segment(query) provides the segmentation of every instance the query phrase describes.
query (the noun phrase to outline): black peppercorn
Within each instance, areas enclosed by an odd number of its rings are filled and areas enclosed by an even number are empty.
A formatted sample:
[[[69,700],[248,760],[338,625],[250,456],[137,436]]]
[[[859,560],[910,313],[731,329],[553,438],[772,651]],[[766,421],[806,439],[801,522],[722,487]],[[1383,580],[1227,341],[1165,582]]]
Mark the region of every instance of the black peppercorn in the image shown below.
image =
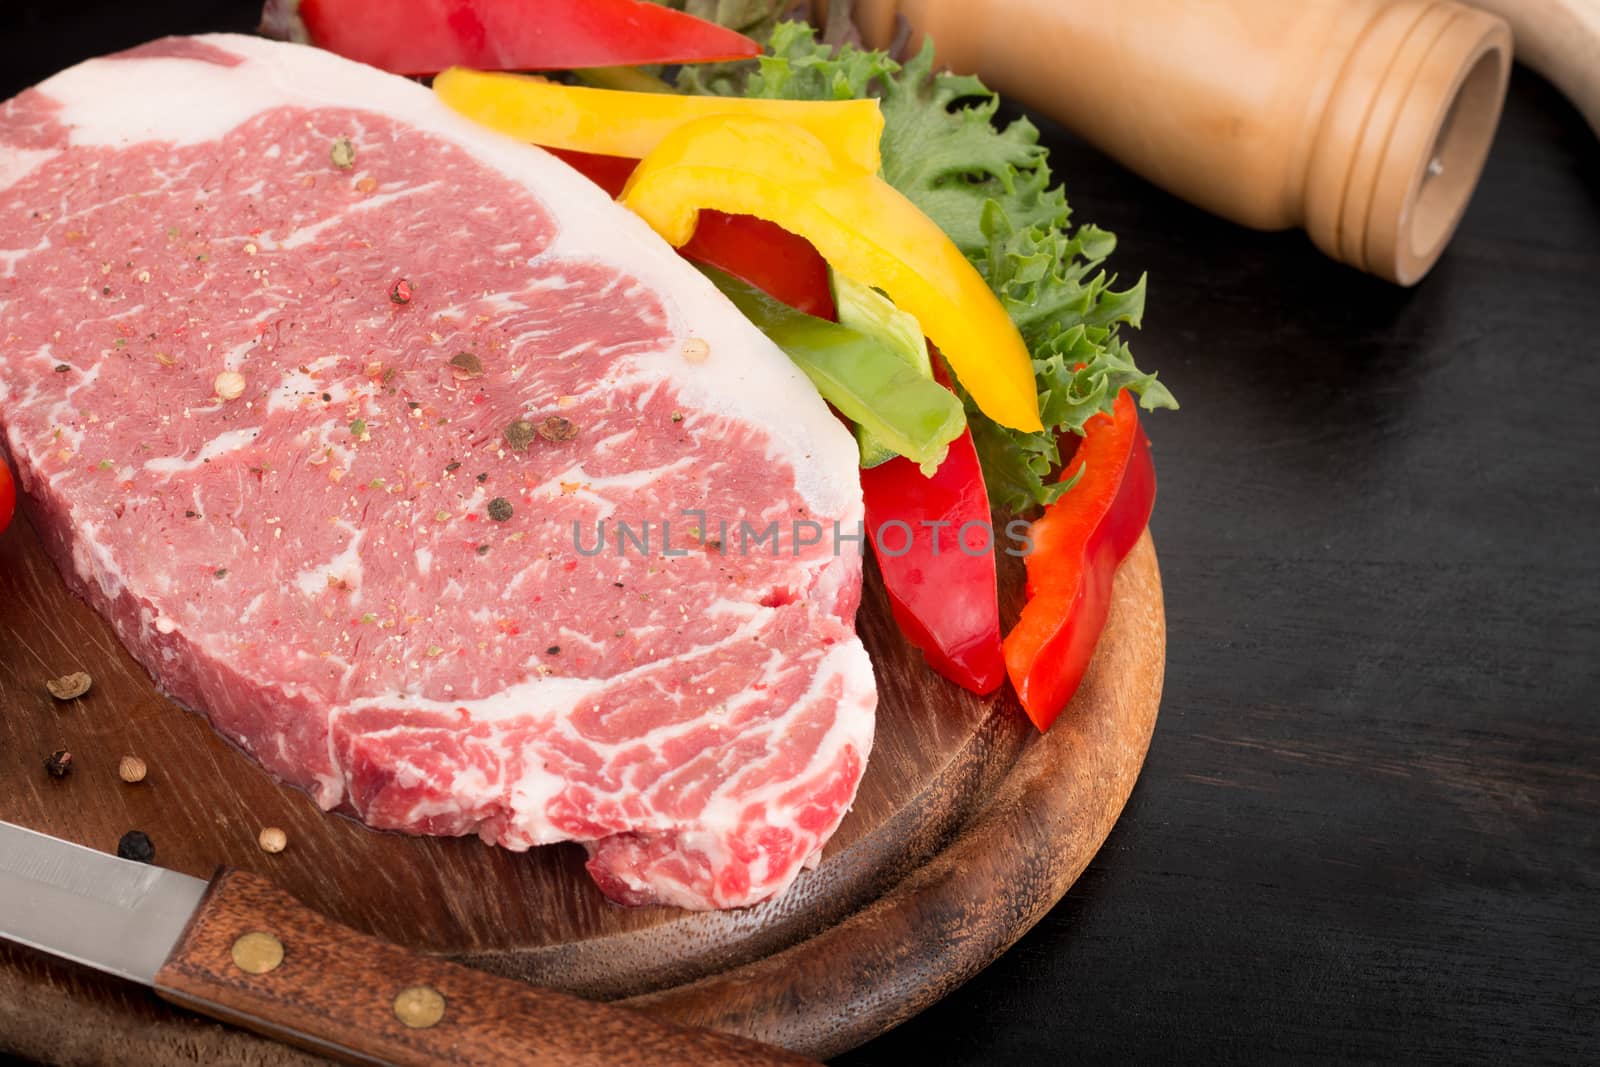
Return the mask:
[[[44,761],[44,765],[49,774],[57,778],[63,778],[70,774],[72,767],[72,756],[69,750],[62,749],[54,752]]]
[[[119,839],[116,855],[123,859],[144,863],[152,863],[155,856],[154,846],[147,834],[138,830],[130,830]]]
[[[497,522],[504,522],[509,520],[513,513],[513,507],[509,501],[502,497],[496,497],[488,503],[487,512],[490,519]]]

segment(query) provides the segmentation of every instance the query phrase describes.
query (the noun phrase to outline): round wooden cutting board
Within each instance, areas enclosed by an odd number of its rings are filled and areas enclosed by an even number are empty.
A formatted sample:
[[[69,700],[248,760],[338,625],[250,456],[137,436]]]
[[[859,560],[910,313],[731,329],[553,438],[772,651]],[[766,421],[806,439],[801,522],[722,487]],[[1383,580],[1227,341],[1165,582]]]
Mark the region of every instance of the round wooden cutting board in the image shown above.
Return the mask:
[[[69,594],[27,523],[20,519],[0,540],[0,818],[111,852],[129,828],[150,834],[158,863],[204,878],[224,864],[259,872],[333,918],[389,940],[581,995],[616,1000],[672,1020],[735,1032],[821,1057],[851,1048],[924,1008],[993,960],[1057,902],[1100,846],[1127,799],[1150,741],[1163,681],[1165,630],[1158,568],[1147,533],[1119,572],[1110,617],[1088,676],[1074,703],[1047,734],[1038,736],[1009,695],[980,701],[937,677],[894,629],[880,583],[870,566],[858,625],[877,671],[881,697],[875,745],[857,802],[817,867],[778,900],[740,911],[709,913],[612,906],[593,887],[576,844],[512,853],[469,839],[430,839],[378,833],[319,810],[304,794],[278,785],[196,716],[165,700],[96,614]],[[302,1053],[168,1007],[146,990],[0,942],[0,1050],[52,1062],[286,1064],[312,1061]],[[55,701],[44,682],[78,669],[93,675],[93,689],[79,700]],[[142,757],[150,770],[137,786],[120,781],[116,766],[124,753]],[[273,856],[257,848],[257,833],[269,824],[287,831],[288,848]],[[73,752],[72,775],[52,779],[42,765],[53,749]],[[1014,619],[1020,568],[1001,578]]]

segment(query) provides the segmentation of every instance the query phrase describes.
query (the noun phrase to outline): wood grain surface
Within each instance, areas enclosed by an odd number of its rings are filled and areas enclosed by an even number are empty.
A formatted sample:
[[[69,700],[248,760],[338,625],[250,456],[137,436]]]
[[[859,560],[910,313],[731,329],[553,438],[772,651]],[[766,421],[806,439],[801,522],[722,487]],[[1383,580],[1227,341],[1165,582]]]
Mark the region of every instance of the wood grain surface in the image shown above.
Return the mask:
[[[813,1061],[733,1036],[660,1022],[644,1014],[546,990],[413,952],[350,930],[305,907],[264,877],[228,869],[214,879],[169,959],[155,976],[155,990],[167,1001],[308,1049],[357,1062],[426,1067],[442,1063],[481,1067],[536,1063],[553,1067],[650,1067],[671,1061],[712,1067],[801,1067]]]
[[[823,870],[774,902],[738,911],[695,913],[669,907],[619,908],[603,899],[583,869],[583,849],[571,844],[518,853],[486,847],[475,838],[442,839],[373,832],[349,819],[324,813],[302,792],[279,786],[204,722],[165,700],[96,614],[70,594],[26,522],[0,540],[0,701],[12,711],[0,721],[0,817],[110,852],[130,828],[149,834],[161,865],[205,878],[221,863],[270,877],[314,909],[381,938],[582,995],[616,997],[681,983],[747,961],[809,935],[878,893],[931,852],[1022,750],[1031,730],[1015,708],[977,699],[934,676],[895,631],[880,585],[869,584],[859,626],[876,664],[883,706],[871,761],[851,818],[831,842]],[[48,693],[48,680],[82,669],[95,679],[88,695],[63,703]],[[73,772],[59,780],[45,773],[44,758],[63,747],[73,754]],[[265,854],[256,841],[265,826],[285,830],[289,846],[279,854]],[[144,760],[148,776],[131,786],[116,776],[124,754]]]
[[[1043,126],[1076,215],[1117,233],[1119,269],[1150,272],[1149,312],[1133,347],[1174,389],[1184,410],[1146,421],[1162,486],[1153,519],[1171,632],[1161,722],[1139,784],[1105,847],[1059,906],[1009,952],[936,1007],[835,1061],[841,1067],[1021,1064],[1595,1064],[1600,1042],[1600,488],[1600,145],[1578,112],[1533,73],[1519,66],[1480,188],[1434,273],[1408,293],[1332,264],[1299,235],[1258,235],[1216,221],[1143,183],[1055,128]]]
[[[1131,791],[1150,738],[1161,692],[1165,629],[1158,570],[1148,533],[1121,569],[1102,645],[1076,701],[1049,735],[1037,736],[1011,700],[974,701],[931,674],[895,635],[880,586],[870,573],[860,622],[882,689],[878,740],[858,802],[817,869],[771,905],[719,914],[619,908],[602,901],[570,848],[512,854],[476,842],[381,835],[317,810],[305,796],[274,783],[194,716],[162,699],[89,609],[69,597],[25,522],[0,541],[0,641],[27,654],[0,660],[0,700],[17,711],[0,721],[0,817],[108,850],[127,828],[146,830],[162,864],[201,876],[214,861],[254,869],[340,922],[404,945],[593,997],[615,997],[665,1020],[723,1030],[818,1055],[841,1052],[912,1015],[992,961],[1056,902],[1098,849]],[[137,1048],[142,1063],[180,1062],[195,1043],[218,1042],[255,1063],[294,1062],[295,1053],[261,1048],[252,1039],[171,1010],[96,974],[0,943],[0,1046],[50,1061],[107,1062]],[[97,676],[94,690],[74,702],[58,702],[44,687],[55,657]],[[115,775],[123,752],[139,753],[150,769],[144,781],[128,785]],[[287,829],[289,849],[269,856],[255,845],[264,822]],[[74,751],[73,774],[58,780],[44,771],[43,756],[62,746]]]

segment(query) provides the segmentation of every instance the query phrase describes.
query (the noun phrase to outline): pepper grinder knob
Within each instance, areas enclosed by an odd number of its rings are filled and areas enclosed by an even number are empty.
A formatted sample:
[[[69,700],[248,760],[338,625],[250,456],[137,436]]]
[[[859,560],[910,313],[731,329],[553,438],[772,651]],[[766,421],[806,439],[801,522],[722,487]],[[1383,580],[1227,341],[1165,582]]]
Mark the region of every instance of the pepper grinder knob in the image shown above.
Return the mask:
[[[887,47],[900,15],[912,26],[914,46],[930,34],[942,65],[980,76],[998,91],[1059,121],[1158,185],[1218,215],[1263,230],[1303,227],[1327,256],[1402,285],[1417,283],[1441,255],[1477,183],[1502,109],[1512,56],[1510,29],[1501,18],[1447,0],[1118,0],[857,0],[855,18],[868,46]]]

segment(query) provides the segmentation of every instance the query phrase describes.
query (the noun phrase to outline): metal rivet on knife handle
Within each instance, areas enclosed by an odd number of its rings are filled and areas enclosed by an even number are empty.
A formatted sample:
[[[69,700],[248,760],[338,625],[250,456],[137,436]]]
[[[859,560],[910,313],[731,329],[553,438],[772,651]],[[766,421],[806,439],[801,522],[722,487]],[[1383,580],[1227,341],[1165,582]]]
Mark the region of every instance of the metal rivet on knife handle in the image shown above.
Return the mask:
[[[405,988],[396,997],[393,1004],[394,1014],[401,1023],[412,1029],[425,1029],[436,1025],[443,1017],[446,1005],[445,998],[434,988],[425,985]]]
[[[246,973],[258,975],[267,973],[277,968],[284,958],[284,948],[281,942],[271,934],[263,932],[250,932],[239,937],[232,945],[231,954],[234,964]]]

